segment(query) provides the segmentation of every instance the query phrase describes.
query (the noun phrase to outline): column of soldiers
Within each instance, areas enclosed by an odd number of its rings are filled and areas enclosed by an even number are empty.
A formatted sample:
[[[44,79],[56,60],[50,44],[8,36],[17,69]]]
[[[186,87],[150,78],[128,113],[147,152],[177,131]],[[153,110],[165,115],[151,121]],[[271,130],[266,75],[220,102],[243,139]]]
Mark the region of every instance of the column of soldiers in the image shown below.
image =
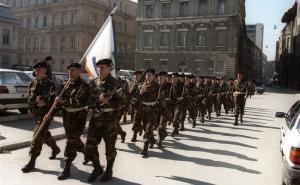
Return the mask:
[[[63,171],[59,174],[58,179],[63,180],[70,176],[71,166],[79,151],[85,158],[84,165],[91,161],[94,169],[88,178],[88,182],[94,182],[97,177],[102,175],[100,180],[104,182],[109,181],[113,175],[113,168],[117,153],[116,146],[117,136],[121,135],[123,143],[127,134],[122,129],[119,123],[123,114],[129,110],[133,124],[132,129],[133,133],[132,142],[136,142],[138,135],[143,135],[144,146],[141,152],[142,157],[147,157],[149,148],[153,148],[155,143],[159,147],[163,147],[163,142],[168,135],[167,126],[173,123],[173,129],[170,134],[173,138],[185,129],[185,121],[188,117],[192,122],[193,129],[197,126],[197,117],[201,118],[199,122],[204,123],[206,119],[211,120],[213,111],[216,112],[216,118],[221,115],[222,104],[226,114],[235,111],[235,120],[234,125],[238,125],[238,121],[243,122],[244,109],[248,91],[247,81],[243,78],[243,73],[239,73],[237,80],[229,79],[227,84],[224,79],[215,78],[204,76],[187,75],[176,73],[169,74],[164,71],[158,73],[153,69],[134,71],[134,81],[131,87],[119,77],[115,78],[111,75],[112,63],[110,59],[99,60],[96,64],[99,69],[99,76],[88,83],[81,78],[81,64],[73,63],[68,66],[69,79],[64,85],[62,92],[57,96],[55,86],[47,72],[48,64],[44,61],[38,63],[33,66],[36,77],[29,85],[28,100],[30,113],[34,116],[36,125],[35,134],[41,125],[45,124],[41,132],[35,136],[30,148],[30,161],[21,169],[25,173],[31,172],[35,167],[36,158],[41,154],[43,142],[52,148],[50,159],[55,159],[60,150],[48,129],[53,117],[58,111],[62,111],[64,128],[66,133],[65,162]],[[100,164],[98,146],[103,139],[105,143],[106,167],[105,173]],[[87,139],[85,145],[80,138],[85,128],[88,113],[91,113],[87,134]],[[155,137],[155,130],[158,134],[157,141]],[[49,114],[49,110],[55,109]]]

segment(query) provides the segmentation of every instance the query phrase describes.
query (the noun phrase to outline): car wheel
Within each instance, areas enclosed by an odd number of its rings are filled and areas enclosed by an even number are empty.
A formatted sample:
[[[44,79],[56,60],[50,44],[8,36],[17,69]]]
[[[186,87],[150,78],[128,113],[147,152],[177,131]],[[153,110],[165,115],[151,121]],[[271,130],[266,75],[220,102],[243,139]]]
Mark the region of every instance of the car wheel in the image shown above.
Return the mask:
[[[26,108],[20,108],[19,111],[21,114],[27,114],[28,113],[28,109]]]

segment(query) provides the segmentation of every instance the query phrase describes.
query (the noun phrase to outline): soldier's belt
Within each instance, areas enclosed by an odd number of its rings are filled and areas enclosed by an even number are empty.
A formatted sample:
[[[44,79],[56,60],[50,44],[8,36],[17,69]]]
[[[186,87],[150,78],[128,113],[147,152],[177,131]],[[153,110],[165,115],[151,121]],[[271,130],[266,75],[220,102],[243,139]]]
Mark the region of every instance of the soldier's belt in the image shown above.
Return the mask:
[[[226,95],[227,93],[226,92],[222,92],[222,93],[219,94],[221,95]]]
[[[197,97],[201,98],[205,96],[206,95],[198,95]]]
[[[246,95],[246,92],[240,92],[236,91],[235,93],[234,91],[234,94],[241,95]]]
[[[143,105],[149,106],[153,106],[157,104],[157,102],[142,102]]]
[[[184,98],[183,97],[179,97],[179,98],[176,99],[178,100],[184,100]]]
[[[66,111],[70,113],[78,112],[81,111],[89,109],[88,108],[86,105],[85,107],[73,108],[65,108]]]
[[[138,101],[138,99],[136,98],[132,98],[133,101]]]
[[[209,94],[212,96],[217,96],[219,94]]]
[[[96,112],[100,113],[103,112],[105,113],[117,111],[117,109],[109,108],[99,108],[101,109],[96,109]]]
[[[172,100],[169,98],[164,99],[167,101],[168,101]]]

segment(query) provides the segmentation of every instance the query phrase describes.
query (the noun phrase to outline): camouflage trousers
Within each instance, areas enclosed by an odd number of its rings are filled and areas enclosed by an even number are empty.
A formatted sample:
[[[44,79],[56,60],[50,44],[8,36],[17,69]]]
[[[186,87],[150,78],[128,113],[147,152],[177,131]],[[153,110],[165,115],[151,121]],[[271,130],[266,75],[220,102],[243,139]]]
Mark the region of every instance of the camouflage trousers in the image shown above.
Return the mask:
[[[207,112],[207,99],[203,97],[199,98],[198,97],[197,104],[197,108],[198,106],[197,113],[199,113],[199,117],[201,118],[201,122],[203,120],[204,122],[204,117]]]
[[[186,117],[187,113],[188,113],[193,122],[193,124],[196,124],[197,113],[197,109],[196,105],[185,105],[183,108],[182,114],[181,117],[181,128],[184,128],[184,124]]]
[[[145,132],[143,138],[143,140],[146,145],[152,142],[154,142],[154,135],[153,130],[154,126],[157,122],[157,117],[161,114],[158,114],[158,109],[156,105],[152,106],[148,106],[142,105],[141,108],[141,118],[145,128]]]
[[[234,99],[232,93],[231,95],[227,95],[226,97],[227,107],[228,105],[228,110],[233,110],[234,108]]]
[[[174,114],[173,123],[173,127],[176,129],[178,129],[181,124],[181,127],[184,127],[184,125],[182,125],[181,119],[183,112],[184,108],[183,107],[183,103],[178,103],[180,104],[176,104]]]
[[[137,133],[143,130],[144,129],[142,124],[141,115],[141,108],[140,110],[141,106],[139,105],[132,105],[133,107],[133,112],[134,110],[133,117],[133,124],[132,131],[135,133]]]
[[[210,114],[214,108],[214,112],[215,111],[217,115],[219,115],[218,104],[217,95],[210,95],[209,98],[209,104],[210,106],[209,109]]]
[[[103,138],[105,145],[106,153],[106,157],[107,161],[111,161],[112,162],[115,160],[117,153],[115,145],[116,143],[118,132],[119,117],[112,117],[109,119],[99,119],[99,115],[100,114],[96,113],[91,118],[88,130],[88,134],[86,143],[85,148],[85,153],[89,159],[93,161],[95,160],[99,160],[99,157],[98,146]]]
[[[158,130],[158,134],[160,139],[163,140],[164,140],[165,136],[166,138],[168,134],[166,130],[167,126],[167,122],[171,120],[172,118],[172,112],[171,107],[169,107],[167,108],[162,110],[161,117],[160,115],[160,120]]]
[[[237,118],[240,115],[244,115],[244,111],[246,100],[245,95],[235,95],[234,98],[235,115]]]
[[[70,160],[72,161],[76,158],[77,154],[77,152],[84,152],[84,144],[80,138],[83,133],[86,124],[87,112],[86,110],[85,110],[77,112],[71,113],[64,111],[63,112],[63,123],[67,139],[66,144],[64,155],[66,157]]]
[[[225,112],[227,115],[228,111],[228,103],[226,99],[226,96],[224,95],[219,95],[217,99],[218,103],[218,112],[221,113],[222,106],[223,104]]]

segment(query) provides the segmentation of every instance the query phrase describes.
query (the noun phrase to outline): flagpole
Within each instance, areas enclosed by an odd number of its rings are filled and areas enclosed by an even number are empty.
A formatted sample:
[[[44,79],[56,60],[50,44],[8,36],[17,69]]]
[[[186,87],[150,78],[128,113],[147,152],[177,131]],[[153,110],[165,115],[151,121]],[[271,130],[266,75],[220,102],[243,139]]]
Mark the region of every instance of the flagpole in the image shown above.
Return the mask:
[[[95,42],[99,36],[103,28],[103,27],[102,25],[102,28],[101,28],[92,42],[89,46],[88,49],[87,49],[79,63],[81,64],[85,61],[83,61],[85,58],[87,54]],[[106,20],[103,25],[104,25],[108,23],[107,22],[109,21],[109,18],[113,16],[116,12],[118,8],[118,6],[116,6],[111,12],[107,19]]]

